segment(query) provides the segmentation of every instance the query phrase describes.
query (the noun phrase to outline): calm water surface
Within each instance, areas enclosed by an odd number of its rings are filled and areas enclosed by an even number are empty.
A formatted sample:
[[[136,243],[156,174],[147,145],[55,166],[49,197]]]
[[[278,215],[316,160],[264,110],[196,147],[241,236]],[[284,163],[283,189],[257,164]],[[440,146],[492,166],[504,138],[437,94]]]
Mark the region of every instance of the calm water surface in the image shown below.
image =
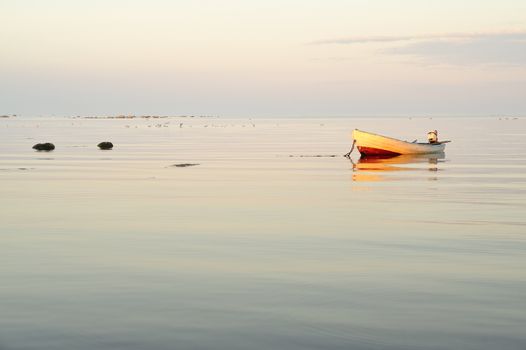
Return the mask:
[[[181,118],[119,120],[12,118],[0,120],[0,350],[185,349],[526,349],[526,119],[407,119],[251,119]],[[443,155],[424,157],[401,157],[380,161],[360,160],[355,152],[351,160],[341,157],[351,147],[350,132],[355,127],[409,140],[424,139],[428,130],[438,129],[441,139],[452,139]],[[33,143],[54,141],[57,150],[45,154],[31,150]],[[95,145],[108,139],[116,145],[112,151],[99,151]],[[199,164],[187,167],[172,166],[183,163]]]

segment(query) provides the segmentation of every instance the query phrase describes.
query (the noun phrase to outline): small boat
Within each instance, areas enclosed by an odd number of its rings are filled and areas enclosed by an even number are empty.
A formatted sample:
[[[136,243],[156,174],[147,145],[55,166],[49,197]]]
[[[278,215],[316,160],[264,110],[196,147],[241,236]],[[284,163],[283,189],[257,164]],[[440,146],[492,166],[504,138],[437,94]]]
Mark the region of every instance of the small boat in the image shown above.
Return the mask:
[[[407,154],[426,154],[443,152],[448,141],[424,143],[410,142],[400,140],[393,138],[380,135],[355,129],[352,134],[355,143],[361,155],[371,157],[388,157]]]

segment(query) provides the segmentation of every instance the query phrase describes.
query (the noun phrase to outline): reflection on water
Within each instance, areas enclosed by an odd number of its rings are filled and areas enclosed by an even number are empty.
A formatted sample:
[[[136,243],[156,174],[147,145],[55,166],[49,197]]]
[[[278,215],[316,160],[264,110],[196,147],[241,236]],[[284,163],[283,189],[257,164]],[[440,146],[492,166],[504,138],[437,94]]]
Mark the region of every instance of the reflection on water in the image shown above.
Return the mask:
[[[389,181],[396,178],[388,175],[391,172],[401,172],[399,171],[414,172],[427,171],[436,172],[440,169],[438,164],[445,161],[445,152],[440,153],[417,155],[401,155],[393,157],[360,157],[356,162],[349,158],[352,165],[353,173],[353,181]],[[403,179],[410,180],[412,177],[403,177],[397,176],[396,180]],[[435,176],[427,178],[433,180],[439,179]],[[385,172],[385,174],[380,174],[377,172]]]

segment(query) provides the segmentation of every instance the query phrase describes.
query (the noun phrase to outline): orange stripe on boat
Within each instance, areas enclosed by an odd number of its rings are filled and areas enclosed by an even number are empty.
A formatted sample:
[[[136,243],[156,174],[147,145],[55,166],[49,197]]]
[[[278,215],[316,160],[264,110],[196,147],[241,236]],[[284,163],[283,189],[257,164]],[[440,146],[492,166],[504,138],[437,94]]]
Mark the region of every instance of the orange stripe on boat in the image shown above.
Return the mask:
[[[400,155],[400,153],[392,152],[387,150],[375,148],[368,147],[358,146],[358,149],[361,154],[365,156],[395,156]]]

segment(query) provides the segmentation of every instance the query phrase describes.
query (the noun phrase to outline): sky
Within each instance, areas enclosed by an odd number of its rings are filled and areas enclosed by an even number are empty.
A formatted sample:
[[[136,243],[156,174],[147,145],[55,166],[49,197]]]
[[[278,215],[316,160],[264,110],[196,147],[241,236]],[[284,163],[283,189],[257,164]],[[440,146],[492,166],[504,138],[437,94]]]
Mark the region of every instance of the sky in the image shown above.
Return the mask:
[[[255,117],[260,116],[430,116],[486,116],[497,115],[526,116],[526,1],[520,0],[243,0],[0,0],[0,114],[35,115],[206,115]]]

